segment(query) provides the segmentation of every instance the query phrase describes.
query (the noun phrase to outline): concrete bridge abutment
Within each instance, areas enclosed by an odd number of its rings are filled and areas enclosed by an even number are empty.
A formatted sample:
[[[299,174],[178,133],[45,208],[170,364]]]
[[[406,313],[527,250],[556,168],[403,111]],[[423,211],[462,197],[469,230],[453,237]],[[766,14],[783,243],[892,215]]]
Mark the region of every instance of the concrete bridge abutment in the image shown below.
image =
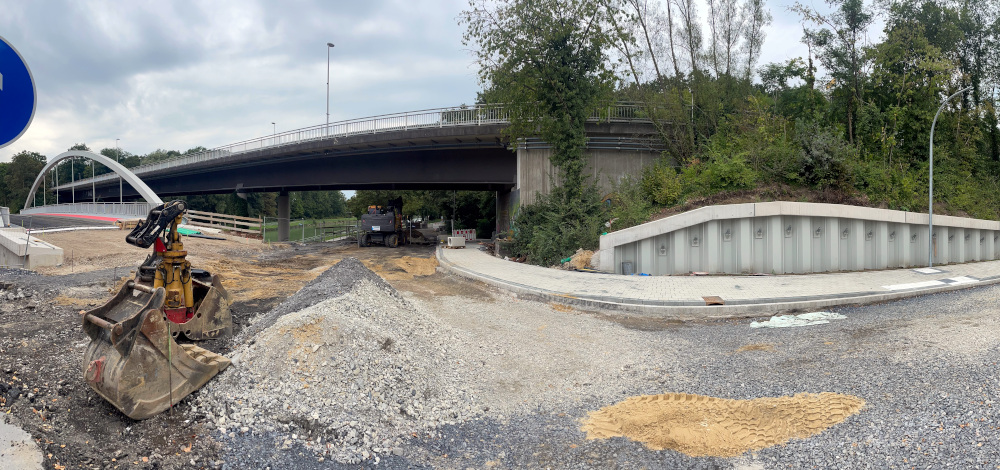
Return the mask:
[[[285,242],[289,241],[290,223],[290,201],[288,191],[280,191],[277,200],[278,226],[278,242]]]
[[[521,206],[537,202],[540,196],[547,194],[559,183],[558,169],[551,161],[552,150],[546,146],[532,145],[521,146],[516,152],[517,158],[516,180],[513,189],[497,192],[497,231],[508,231]],[[627,176],[639,179],[644,168],[654,164],[661,158],[661,150],[645,147],[633,142],[615,146],[604,145],[586,150],[587,164],[586,171],[600,190],[603,197],[614,191],[614,186]]]

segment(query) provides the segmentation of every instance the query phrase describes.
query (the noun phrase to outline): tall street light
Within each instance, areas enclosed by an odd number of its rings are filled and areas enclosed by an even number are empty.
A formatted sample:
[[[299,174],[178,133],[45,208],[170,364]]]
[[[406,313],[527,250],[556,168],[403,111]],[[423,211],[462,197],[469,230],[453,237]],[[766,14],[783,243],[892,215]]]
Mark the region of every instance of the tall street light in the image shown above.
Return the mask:
[[[119,140],[121,139],[116,138],[116,162],[120,163],[120,149]],[[122,179],[119,174],[120,197],[119,202],[123,204]]]
[[[327,84],[326,111],[326,134],[330,133],[329,132],[329,115],[330,117],[329,108],[329,94],[330,72],[330,49],[335,47],[333,43],[327,43],[328,49],[328,70],[327,79],[326,86]]]
[[[272,138],[272,145],[276,145],[276,126],[275,122],[272,122],[273,129]]]
[[[933,143],[934,131],[937,119],[942,110],[951,99],[972,88],[971,86],[962,89],[943,100],[932,122],[932,126],[930,134],[929,151],[929,222],[928,245],[928,267],[933,267]]]

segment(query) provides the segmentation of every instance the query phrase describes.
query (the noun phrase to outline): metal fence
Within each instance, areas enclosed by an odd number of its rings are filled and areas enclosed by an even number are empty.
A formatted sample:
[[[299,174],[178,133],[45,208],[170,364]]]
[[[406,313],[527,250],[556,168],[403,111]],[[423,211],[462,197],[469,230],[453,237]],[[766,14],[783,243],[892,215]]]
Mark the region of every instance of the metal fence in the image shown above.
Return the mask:
[[[346,218],[338,219],[301,219],[289,219],[289,242],[322,242],[355,237],[358,229],[358,220]],[[261,227],[262,231],[262,239],[266,242],[279,242],[277,226],[280,219],[276,217],[263,217],[264,223]]]
[[[429,109],[367,117],[319,125],[280,133],[227,145],[199,153],[181,156],[169,160],[140,166],[130,169],[136,175],[202,162],[268,148],[273,148],[305,142],[340,138],[357,135],[376,134],[403,130],[501,124],[508,123],[508,111],[501,105],[482,105]],[[590,119],[594,122],[648,122],[642,106],[634,103],[618,103],[595,109]],[[53,189],[62,189],[118,179],[117,174],[110,173],[96,177],[78,180],[72,183],[60,185]]]

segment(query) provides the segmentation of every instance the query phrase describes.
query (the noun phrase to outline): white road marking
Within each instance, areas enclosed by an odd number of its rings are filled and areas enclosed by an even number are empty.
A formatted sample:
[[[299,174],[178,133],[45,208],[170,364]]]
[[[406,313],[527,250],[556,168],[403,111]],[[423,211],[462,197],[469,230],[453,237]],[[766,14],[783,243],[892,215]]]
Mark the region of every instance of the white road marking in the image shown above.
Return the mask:
[[[900,290],[920,288],[942,286],[946,284],[941,281],[925,281],[923,282],[909,283],[884,286],[882,287],[891,291],[896,290]]]

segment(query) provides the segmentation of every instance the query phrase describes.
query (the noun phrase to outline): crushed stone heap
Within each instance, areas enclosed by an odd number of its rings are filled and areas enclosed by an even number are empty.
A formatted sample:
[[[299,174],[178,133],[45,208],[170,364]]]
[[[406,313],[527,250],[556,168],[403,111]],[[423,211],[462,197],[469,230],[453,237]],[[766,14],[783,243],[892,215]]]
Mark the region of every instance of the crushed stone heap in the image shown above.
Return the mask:
[[[447,329],[434,319],[417,311],[394,289],[355,258],[346,258],[244,330],[231,357],[234,365],[203,389],[193,407],[193,412],[203,414],[219,431],[232,437],[250,432],[276,435],[276,445],[286,447],[298,440],[321,456],[345,463],[356,463],[371,456],[396,450],[405,436],[415,432],[433,435],[435,426],[463,421],[474,416],[480,409],[471,393],[460,388],[459,372],[452,364]]]

